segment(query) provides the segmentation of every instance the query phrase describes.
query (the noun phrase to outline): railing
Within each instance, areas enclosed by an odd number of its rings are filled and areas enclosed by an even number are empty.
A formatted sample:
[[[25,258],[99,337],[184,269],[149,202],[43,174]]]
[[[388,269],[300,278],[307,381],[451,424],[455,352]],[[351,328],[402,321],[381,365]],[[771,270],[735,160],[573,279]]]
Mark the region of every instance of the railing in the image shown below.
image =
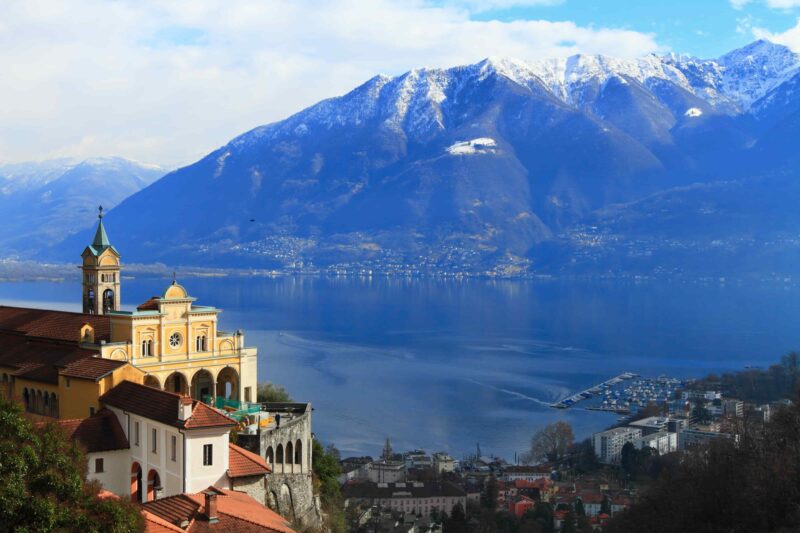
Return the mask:
[[[227,411],[228,415],[234,417],[240,417],[260,412],[261,410],[261,405],[257,403],[242,402],[237,400],[220,397],[213,398],[209,395],[202,396],[202,401],[207,404],[221,410]]]

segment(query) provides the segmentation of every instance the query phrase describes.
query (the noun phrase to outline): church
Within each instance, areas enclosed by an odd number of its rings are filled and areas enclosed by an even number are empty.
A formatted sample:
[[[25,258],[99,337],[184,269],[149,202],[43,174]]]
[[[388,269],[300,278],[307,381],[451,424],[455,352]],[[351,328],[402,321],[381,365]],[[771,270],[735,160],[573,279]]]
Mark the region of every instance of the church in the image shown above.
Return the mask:
[[[246,346],[243,331],[225,332],[218,329],[219,308],[197,304],[184,287],[173,280],[160,295],[153,296],[132,310],[121,310],[121,256],[111,243],[103,223],[101,210],[94,240],[82,252],[82,313],[0,306],[0,392],[20,399],[28,412],[37,416],[70,419],[90,416],[100,409],[100,397],[123,380],[132,381],[220,406],[255,402],[257,375],[257,348]]]

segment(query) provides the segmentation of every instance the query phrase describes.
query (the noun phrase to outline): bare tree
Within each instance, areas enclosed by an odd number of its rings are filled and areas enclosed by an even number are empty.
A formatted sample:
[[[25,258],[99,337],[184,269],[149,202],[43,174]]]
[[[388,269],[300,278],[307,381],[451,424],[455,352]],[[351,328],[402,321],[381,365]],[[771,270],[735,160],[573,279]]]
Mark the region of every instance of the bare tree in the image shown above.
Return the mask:
[[[572,427],[569,423],[563,421],[559,421],[552,424],[547,425],[536,433],[531,440],[531,447],[529,451],[524,457],[524,461],[528,463],[537,463],[545,461],[556,462],[562,461],[574,440],[574,435]]]

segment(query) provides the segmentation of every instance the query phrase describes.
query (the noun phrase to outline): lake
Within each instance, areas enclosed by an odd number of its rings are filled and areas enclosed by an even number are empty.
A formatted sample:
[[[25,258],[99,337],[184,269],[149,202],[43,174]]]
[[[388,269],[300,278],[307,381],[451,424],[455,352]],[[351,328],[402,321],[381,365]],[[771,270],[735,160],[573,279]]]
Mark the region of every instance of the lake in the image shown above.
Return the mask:
[[[557,281],[426,280],[294,277],[264,278],[230,278],[179,279],[199,303],[221,307],[221,329],[244,329],[247,344],[259,347],[259,380],[285,385],[295,400],[311,401],[315,409],[312,429],[324,443],[334,443],[345,454],[378,454],[385,438],[390,438],[396,451],[417,448],[448,451],[456,457],[473,452],[478,441],[484,454],[494,454],[513,460],[515,452],[524,452],[535,430],[560,418],[571,423],[581,439],[613,422],[616,416],[579,409],[554,410],[547,404],[627,370],[651,378],[663,374],[684,378],[749,365],[768,366],[789,350],[800,348],[800,288],[773,285],[734,286],[660,282],[644,283]],[[78,282],[0,283],[0,304],[79,310],[80,288]],[[163,291],[170,279],[123,279],[122,298],[128,309]]]

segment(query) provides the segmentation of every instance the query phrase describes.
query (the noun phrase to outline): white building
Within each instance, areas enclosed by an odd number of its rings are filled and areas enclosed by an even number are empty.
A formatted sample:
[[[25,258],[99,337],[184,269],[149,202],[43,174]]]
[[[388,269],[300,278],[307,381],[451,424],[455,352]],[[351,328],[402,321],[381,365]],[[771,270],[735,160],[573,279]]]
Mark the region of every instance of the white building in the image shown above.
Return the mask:
[[[452,457],[447,454],[443,452],[438,452],[433,454],[433,461],[434,469],[438,474],[454,472],[456,469],[456,461]]]
[[[374,483],[395,483],[405,481],[406,477],[406,466],[403,462],[395,461],[379,460],[371,463],[368,468],[368,479]]]
[[[677,450],[677,434],[675,433],[664,431],[658,431],[660,432],[646,434],[637,440],[637,448],[641,449],[648,447],[655,449],[659,455],[662,455],[673,452]]]
[[[608,430],[594,434],[592,438],[593,446],[596,454],[601,462],[609,464],[613,463],[615,464],[620,462],[622,449],[625,444],[630,442],[636,445],[638,440],[642,435],[642,431],[640,428],[626,427],[621,427]]]
[[[109,450],[104,445],[89,454],[89,477],[100,481],[104,488],[121,496],[128,496],[134,501],[147,501],[171,495],[199,492],[212,485],[229,486],[227,472],[229,468],[229,430],[237,424],[234,420],[198,401],[187,397],[128,381],[124,381],[99,398],[105,408],[103,424],[113,429],[117,443],[127,441],[128,447]],[[92,418],[82,422],[94,424]]]
[[[512,483],[517,480],[521,480],[531,482],[544,478],[550,478],[552,471],[552,469],[539,466],[508,466],[502,469],[502,474],[498,477],[502,481]]]

